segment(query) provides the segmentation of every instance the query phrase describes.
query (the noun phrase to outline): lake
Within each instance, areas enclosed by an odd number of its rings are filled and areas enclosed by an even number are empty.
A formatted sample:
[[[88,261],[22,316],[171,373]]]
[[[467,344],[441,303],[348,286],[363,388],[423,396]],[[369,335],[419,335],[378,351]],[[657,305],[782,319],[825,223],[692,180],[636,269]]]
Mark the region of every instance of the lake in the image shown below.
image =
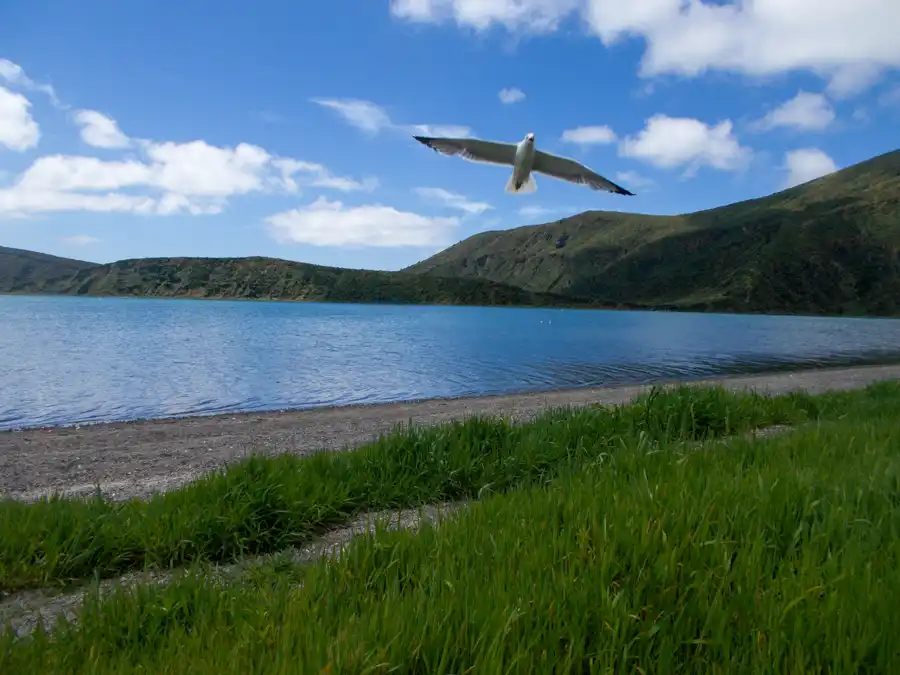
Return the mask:
[[[240,411],[256,411],[526,391],[704,377],[778,369],[900,360],[900,321],[894,320],[504,308],[404,306],[97,298],[0,296],[0,429]]]

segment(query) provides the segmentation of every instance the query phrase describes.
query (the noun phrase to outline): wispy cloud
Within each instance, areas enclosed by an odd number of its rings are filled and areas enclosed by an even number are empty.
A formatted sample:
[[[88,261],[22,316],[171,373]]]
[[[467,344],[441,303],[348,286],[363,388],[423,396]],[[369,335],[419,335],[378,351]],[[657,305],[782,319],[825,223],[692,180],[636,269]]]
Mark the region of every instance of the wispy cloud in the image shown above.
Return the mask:
[[[442,188],[434,187],[418,187],[413,191],[418,195],[428,200],[435,201],[447,207],[459,210],[469,214],[480,214],[493,208],[490,204],[484,202],[472,201],[463,195],[451,192]]]
[[[53,86],[49,84],[39,83],[29,77],[21,66],[6,59],[0,58],[0,80],[3,80],[12,86],[19,87],[26,90],[41,92],[49,97],[53,105],[59,108],[67,108],[68,106],[62,104],[58,98],[55,90]]]
[[[602,124],[597,126],[584,126],[566,130],[562,133],[561,140],[565,142],[581,145],[602,145],[615,143],[617,139],[615,132],[608,126]]]
[[[629,187],[636,188],[648,188],[655,185],[655,181],[634,171],[627,170],[625,171],[620,171],[615,174],[615,181],[627,188]]]
[[[504,104],[512,104],[520,102],[526,98],[525,92],[518,88],[503,88],[498,94],[499,100]]]
[[[772,110],[760,120],[754,124],[754,128],[764,131],[782,127],[789,127],[806,131],[817,131],[826,129],[834,122],[836,115],[833,107],[824,95],[800,91],[796,96]]]
[[[434,136],[465,137],[472,135],[471,127],[452,124],[401,124],[395,123],[383,107],[370,101],[356,99],[312,98],[312,102],[329,109],[336,113],[348,124],[366,133],[375,134],[386,130],[400,131],[419,135]]]

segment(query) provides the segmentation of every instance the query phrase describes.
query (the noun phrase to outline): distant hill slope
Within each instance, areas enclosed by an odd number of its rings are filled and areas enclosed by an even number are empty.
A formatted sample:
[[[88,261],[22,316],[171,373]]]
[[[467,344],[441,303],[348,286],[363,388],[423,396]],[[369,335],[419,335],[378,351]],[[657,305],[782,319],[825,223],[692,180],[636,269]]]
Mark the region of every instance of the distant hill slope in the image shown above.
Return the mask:
[[[545,293],[537,293],[487,280],[448,279],[403,273],[344,269],[259,257],[242,258],[166,258],[126,260],[74,270],[57,278],[16,285],[6,291],[17,293],[41,293],[75,295],[257,299],[283,299],[311,301],[489,305],[530,305],[553,306],[583,304],[568,298]]]
[[[515,285],[537,292],[553,292],[585,298],[702,310],[807,313],[841,313],[891,315],[900,313],[900,151],[893,151],[817,180],[762,198],[695,213],[673,216],[653,216],[608,212],[587,212],[554,223],[478,234],[406,270],[429,275],[485,279]]]
[[[17,287],[30,284],[40,284],[55,277],[70,275],[97,266],[93,263],[60,257],[31,251],[0,246],[0,292],[7,292]]]

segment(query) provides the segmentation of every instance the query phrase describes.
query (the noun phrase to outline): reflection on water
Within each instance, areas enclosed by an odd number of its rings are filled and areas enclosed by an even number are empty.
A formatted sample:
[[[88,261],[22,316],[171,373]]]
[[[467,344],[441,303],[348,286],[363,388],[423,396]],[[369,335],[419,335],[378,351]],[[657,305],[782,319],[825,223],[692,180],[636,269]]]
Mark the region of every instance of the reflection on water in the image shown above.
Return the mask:
[[[586,386],[695,378],[787,368],[900,361],[900,321],[855,319],[494,308],[426,307],[0,296],[0,429],[234,411],[255,411]]]

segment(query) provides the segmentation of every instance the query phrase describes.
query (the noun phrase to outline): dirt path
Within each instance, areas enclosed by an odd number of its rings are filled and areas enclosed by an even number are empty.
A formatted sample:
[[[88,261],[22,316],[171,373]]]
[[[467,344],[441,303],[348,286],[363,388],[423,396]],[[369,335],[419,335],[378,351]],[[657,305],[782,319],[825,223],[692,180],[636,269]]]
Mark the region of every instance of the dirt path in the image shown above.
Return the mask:
[[[469,504],[463,500],[422,506],[415,508],[362,513],[344,525],[337,527],[303,546],[260,556],[250,557],[235,563],[214,567],[214,574],[225,581],[238,579],[253,567],[264,565],[276,558],[294,565],[310,564],[324,557],[336,558],[355,538],[375,531],[377,523],[382,523],[390,529],[416,530],[422,522],[439,523],[458,512]],[[0,630],[9,626],[19,638],[30,635],[40,623],[47,630],[52,630],[59,616],[75,621],[86,594],[95,588],[95,583],[84,583],[66,591],[50,588],[29,589],[0,595]],[[97,583],[96,587],[102,597],[121,588],[131,588],[143,584],[166,584],[185,574],[185,569],[165,570],[151,570],[129,573]],[[756,439],[764,439],[789,432],[792,428],[784,424],[752,430],[748,435]],[[727,445],[730,439],[720,440]]]
[[[300,548],[294,548],[271,555],[248,558],[237,563],[217,567],[213,572],[223,579],[237,579],[252,566],[264,564],[276,556],[295,565],[310,564],[324,557],[339,557],[344,548],[355,538],[375,531],[376,523],[382,523],[389,529],[416,530],[422,522],[439,523],[465,506],[465,502],[449,502],[416,508],[362,514],[344,526],[333,530]],[[11,593],[5,596],[0,592],[0,632],[5,627],[11,628],[19,638],[30,635],[40,622],[46,630],[52,630],[59,615],[70,621],[75,620],[86,594],[95,588],[95,584],[85,584],[72,590],[62,592],[52,589],[36,589]],[[184,570],[147,570],[101,581],[96,585],[102,598],[120,588],[131,588],[143,584],[166,584],[185,574]]]
[[[201,417],[0,432],[0,496],[29,500],[56,490],[72,494],[90,493],[98,483],[106,496],[117,499],[145,495],[183,485],[206,472],[253,452],[309,454],[321,449],[342,449],[368,441],[399,423],[435,424],[475,414],[505,415],[523,421],[550,407],[624,403],[650,387],[642,386],[606,387],[516,395],[328,408],[314,410]],[[719,383],[733,390],[749,389],[774,394],[803,389],[812,393],[862,387],[879,380],[900,379],[900,365],[825,369],[706,380],[702,383]]]

